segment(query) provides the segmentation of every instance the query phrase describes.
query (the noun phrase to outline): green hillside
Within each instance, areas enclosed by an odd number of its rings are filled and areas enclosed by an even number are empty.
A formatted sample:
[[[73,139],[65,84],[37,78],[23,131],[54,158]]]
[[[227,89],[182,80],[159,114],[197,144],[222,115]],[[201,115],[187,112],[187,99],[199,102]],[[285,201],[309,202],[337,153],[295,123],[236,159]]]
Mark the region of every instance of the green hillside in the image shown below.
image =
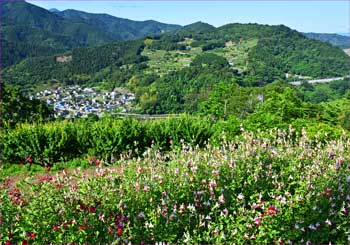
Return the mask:
[[[3,78],[9,84],[21,86],[22,90],[27,92],[39,90],[58,83],[63,85],[76,84],[87,86],[97,86],[111,91],[117,87],[126,87],[136,94],[138,112],[145,113],[169,113],[211,111],[204,105],[222,86],[236,90],[236,85],[247,87],[251,86],[258,87],[273,83],[287,82],[286,74],[293,79],[303,76],[314,78],[322,78],[348,75],[350,68],[350,58],[342,50],[327,43],[305,37],[304,35],[283,25],[275,26],[252,24],[229,24],[218,28],[199,22],[185,27],[177,33],[148,36],[147,38],[105,45],[98,47],[74,49],[61,55],[55,55],[39,56],[24,60],[3,70]],[[59,62],[57,58],[61,56],[71,57],[71,61]],[[70,18],[81,18],[83,13],[72,11],[77,15]],[[231,93],[227,91],[226,95],[228,100]]]
[[[3,54],[4,58],[3,67],[13,64],[26,57],[43,56],[57,53],[79,47],[97,46],[117,41],[141,38],[141,37],[170,31],[175,31],[181,27],[177,25],[170,25],[150,20],[148,21],[135,21],[119,18],[104,14],[92,14],[74,10],[68,10],[60,12],[51,12],[23,1],[4,1],[1,5],[1,23]],[[15,55],[13,55],[13,50],[16,50]]]

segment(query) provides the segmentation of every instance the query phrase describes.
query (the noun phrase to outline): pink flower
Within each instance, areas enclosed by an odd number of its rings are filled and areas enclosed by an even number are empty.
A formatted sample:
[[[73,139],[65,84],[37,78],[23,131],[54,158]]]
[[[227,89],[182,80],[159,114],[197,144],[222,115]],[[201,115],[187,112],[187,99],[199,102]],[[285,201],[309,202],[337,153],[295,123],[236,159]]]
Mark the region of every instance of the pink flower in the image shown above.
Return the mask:
[[[216,181],[215,180],[211,180],[209,183],[209,186],[212,187],[216,187],[217,185]]]
[[[66,176],[67,174],[67,170],[65,169],[63,169],[62,174],[62,176]]]
[[[35,233],[28,233],[27,236],[29,239],[35,239],[36,235]]]
[[[117,233],[118,236],[122,236],[123,233],[122,228],[118,228]]]
[[[261,208],[259,204],[254,203],[252,206],[255,210],[256,209]]]
[[[33,159],[30,155],[29,157],[27,157],[26,161],[30,163],[34,162],[33,161]]]
[[[179,210],[179,214],[183,214],[186,210],[186,205],[182,204],[181,203]]]
[[[218,199],[221,204],[225,204],[225,199],[223,195],[220,195]]]
[[[163,209],[162,212],[163,217],[166,218],[168,213],[167,209]]]
[[[268,208],[268,214],[271,216],[277,215],[276,214],[280,211],[276,209],[276,208],[272,206]]]
[[[104,222],[105,220],[104,219],[105,215],[103,214],[99,216],[99,221],[100,221]]]
[[[257,216],[254,220],[255,224],[259,227],[261,224],[262,217],[260,215],[258,218]]]
[[[145,186],[144,186],[143,190],[144,192],[148,192],[150,189],[151,188],[147,185]]]
[[[84,230],[86,228],[86,224],[84,224],[78,227],[79,232],[80,230]]]
[[[99,162],[101,161],[97,159],[95,162],[95,165],[98,166],[99,166],[101,162]]]
[[[220,216],[227,216],[228,214],[228,210],[226,207],[220,214]]]

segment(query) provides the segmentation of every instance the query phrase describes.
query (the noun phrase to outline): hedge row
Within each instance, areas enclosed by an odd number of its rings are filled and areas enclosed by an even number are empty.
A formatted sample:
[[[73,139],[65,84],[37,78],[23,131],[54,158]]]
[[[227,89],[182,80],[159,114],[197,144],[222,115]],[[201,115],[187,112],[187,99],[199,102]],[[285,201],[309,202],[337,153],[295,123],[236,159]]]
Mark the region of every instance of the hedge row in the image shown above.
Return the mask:
[[[14,129],[1,134],[2,150],[2,157],[5,162],[12,163],[23,163],[28,161],[42,165],[51,165],[57,162],[66,161],[76,158],[93,156],[110,163],[119,158],[121,154],[133,154],[141,155],[147,149],[152,146],[165,151],[169,150],[173,147],[183,145],[182,143],[201,146],[205,145],[209,141],[213,144],[219,144],[223,138],[231,141],[241,133],[241,121],[234,118],[224,121],[218,121],[214,122],[206,118],[184,115],[178,118],[173,118],[144,121],[128,118],[124,119],[104,118],[94,122],[87,120],[80,120],[73,122],[65,121],[42,124],[23,124]],[[322,132],[323,137],[337,138],[342,134],[341,130],[330,126],[309,123],[308,130],[312,136],[317,135],[318,132]],[[307,122],[296,122],[294,126],[300,133],[302,124],[307,126]],[[250,131],[256,131],[259,129],[249,126],[249,122],[244,122],[246,127]],[[285,130],[290,126],[285,125]]]

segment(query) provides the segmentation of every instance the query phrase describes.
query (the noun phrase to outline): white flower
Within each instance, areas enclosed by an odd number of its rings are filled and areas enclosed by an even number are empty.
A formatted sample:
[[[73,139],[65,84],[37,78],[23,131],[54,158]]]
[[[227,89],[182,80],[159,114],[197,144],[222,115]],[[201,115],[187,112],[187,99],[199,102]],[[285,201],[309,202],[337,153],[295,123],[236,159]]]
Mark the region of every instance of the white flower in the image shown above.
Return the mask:
[[[138,216],[140,219],[144,219],[145,217],[145,216],[144,212],[140,212],[138,215]]]
[[[286,198],[284,197],[282,197],[281,202],[281,204],[286,204]]]
[[[147,221],[145,224],[146,227],[152,229],[154,227],[152,223]]]
[[[104,219],[105,215],[104,214],[99,216],[99,221],[100,221],[104,222],[105,220]]]
[[[309,227],[308,225],[309,229],[314,230],[318,229],[313,225],[309,225]]]
[[[205,206],[210,206],[211,204],[209,200],[203,203]]]
[[[241,192],[238,196],[238,199],[242,200],[243,198],[244,200],[244,196]]]
[[[332,224],[330,220],[328,219],[324,222],[328,225],[331,226]]]
[[[189,232],[186,232],[184,235],[185,238],[184,243],[188,243],[190,240],[190,236]]]
[[[208,214],[205,218],[205,220],[206,220],[210,221],[211,219],[211,218]]]
[[[194,213],[195,212],[195,208],[194,205],[190,204],[187,206],[187,207],[190,212]]]
[[[217,202],[215,202],[213,209],[218,209],[216,208],[220,207],[220,204]]]

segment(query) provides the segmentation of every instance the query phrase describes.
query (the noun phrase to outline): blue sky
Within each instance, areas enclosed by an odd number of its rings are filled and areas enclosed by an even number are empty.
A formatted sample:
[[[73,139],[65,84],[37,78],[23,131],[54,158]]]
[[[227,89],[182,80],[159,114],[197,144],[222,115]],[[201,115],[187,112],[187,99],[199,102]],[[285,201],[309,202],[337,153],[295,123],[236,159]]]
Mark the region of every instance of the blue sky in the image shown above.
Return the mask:
[[[147,20],[151,19],[163,22],[184,25],[199,21],[206,22],[215,26],[220,26],[225,24],[238,22],[243,23],[279,24],[283,24],[299,31],[307,32],[345,33],[350,32],[349,22],[350,22],[350,0],[337,1],[333,0],[327,1],[303,1],[299,0],[289,1],[204,1],[141,1],[91,1],[93,0],[85,1],[52,0],[49,1],[41,0],[39,1],[27,1],[47,9],[56,8],[59,10],[74,9],[94,13],[106,13],[114,16],[136,20]]]

